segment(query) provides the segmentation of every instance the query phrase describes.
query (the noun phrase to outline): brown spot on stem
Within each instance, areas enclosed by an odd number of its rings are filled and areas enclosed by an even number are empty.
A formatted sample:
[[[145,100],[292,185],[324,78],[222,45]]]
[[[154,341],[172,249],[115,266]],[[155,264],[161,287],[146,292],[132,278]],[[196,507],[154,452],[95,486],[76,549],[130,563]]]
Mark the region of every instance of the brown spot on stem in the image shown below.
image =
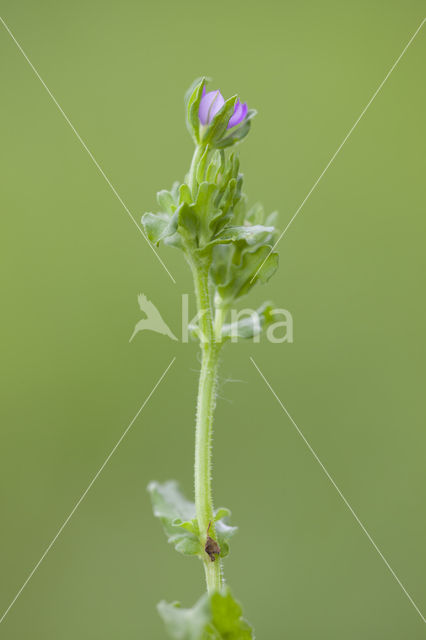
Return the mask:
[[[211,522],[210,521],[207,531],[207,540],[205,546],[205,551],[208,555],[209,556],[211,561],[213,562],[216,560],[216,556],[219,556],[220,552],[220,548],[217,542],[214,540],[209,536],[209,532],[211,524]]]

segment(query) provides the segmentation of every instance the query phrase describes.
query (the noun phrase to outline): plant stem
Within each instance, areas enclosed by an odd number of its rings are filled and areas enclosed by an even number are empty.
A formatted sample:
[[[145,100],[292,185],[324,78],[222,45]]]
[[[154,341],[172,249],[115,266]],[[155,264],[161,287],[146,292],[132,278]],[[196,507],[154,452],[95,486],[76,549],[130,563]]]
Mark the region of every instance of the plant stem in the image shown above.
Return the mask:
[[[214,327],[216,341],[221,339],[221,333],[223,324],[226,318],[227,312],[227,308],[218,307],[215,312],[214,321]]]
[[[220,347],[220,342],[216,341],[213,323],[209,288],[208,275],[210,260],[204,262],[189,260],[193,274],[197,301],[198,311],[200,315],[199,325],[200,329],[200,344],[202,352],[202,359],[197,402],[194,476],[196,513],[200,534],[201,542],[204,548],[208,535],[215,540],[214,513],[211,483],[211,463],[213,419],[216,397],[217,372]],[[206,552],[203,560],[208,593],[221,589],[222,583],[220,559],[212,561]]]
[[[216,382],[218,358],[217,350],[214,345],[207,345],[203,350],[197,404],[195,456],[195,501],[197,518],[203,546],[205,546],[208,534],[214,539],[215,533],[213,519],[214,515],[211,482],[211,453],[213,416],[216,392]],[[221,589],[221,573],[220,560],[211,561],[206,552],[204,559],[204,565],[208,592]]]

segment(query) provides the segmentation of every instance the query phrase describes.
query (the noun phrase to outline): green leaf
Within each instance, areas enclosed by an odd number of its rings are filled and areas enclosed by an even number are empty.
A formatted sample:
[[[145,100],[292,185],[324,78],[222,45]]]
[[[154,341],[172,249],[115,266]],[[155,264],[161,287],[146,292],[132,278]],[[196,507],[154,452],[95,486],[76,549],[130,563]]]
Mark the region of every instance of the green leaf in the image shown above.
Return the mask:
[[[213,593],[210,600],[211,604],[212,618],[212,626],[218,633],[218,638],[222,638],[228,640],[254,640],[254,635],[251,626],[242,617],[242,609],[239,603],[233,597],[228,587],[223,593]]]
[[[276,223],[279,215],[278,211],[274,211],[267,216],[266,215],[265,224],[268,226],[276,226]]]
[[[162,190],[157,193],[157,201],[159,205],[161,212],[166,212],[172,215],[176,208],[176,204],[175,199],[170,191],[166,190]]]
[[[151,213],[145,213],[142,217],[141,221],[145,232],[149,240],[158,246],[159,242],[167,239],[174,235],[177,229],[178,221],[178,215],[176,211],[171,217],[164,213],[159,213],[155,214]]]
[[[214,522],[223,518],[226,518],[231,516],[231,512],[228,508],[222,507],[218,508],[215,512],[214,518]]]
[[[263,263],[261,267],[256,267],[256,272],[253,283],[258,280],[263,284],[267,282],[272,276],[276,271],[278,267],[279,258],[278,257],[278,253],[268,251],[267,258],[262,260]]]
[[[205,630],[211,618],[211,608],[208,596],[206,594],[190,609],[182,609],[178,603],[169,604],[162,600],[157,606],[158,611],[165,624],[167,632],[171,638],[178,640],[202,640],[206,639]]]
[[[154,515],[160,519],[169,542],[174,545],[177,551],[185,555],[202,555],[204,552],[201,545],[198,534],[198,530],[195,519],[195,505],[184,497],[180,491],[175,481],[170,481],[162,484],[155,482],[151,482],[148,487],[153,507]]]
[[[213,154],[209,164],[207,168],[206,175],[206,181],[210,183],[216,183],[219,172],[222,168],[223,162],[223,157],[220,151],[216,150]]]
[[[177,209],[178,217],[178,224],[180,233],[183,237],[197,245],[198,245],[198,240],[200,233],[200,218],[198,215],[194,204],[189,205],[185,202]]]
[[[143,215],[141,220],[145,233],[150,241],[154,244],[158,245],[170,223],[170,217],[166,214],[155,214],[148,212]]]
[[[271,277],[278,267],[278,253],[271,253],[270,245],[263,245],[251,247],[244,245],[240,247],[235,245],[227,246],[218,245],[214,248],[213,267],[211,271],[213,280],[217,286],[217,291],[224,306],[230,306],[234,300],[247,294],[257,281],[264,283]]]
[[[238,527],[229,525],[221,518],[217,518],[215,515],[215,526],[216,536],[217,542],[220,548],[220,552],[219,557],[224,558],[229,555],[230,548],[229,547],[229,541],[232,536],[238,531]]]
[[[216,184],[211,184],[207,182],[202,182],[199,186],[196,202],[197,213],[201,220],[205,220],[211,216],[212,203],[213,197],[217,189]]]
[[[179,202],[181,203],[192,204],[193,201],[191,191],[186,183],[182,183],[179,188]]]
[[[170,637],[176,640],[254,640],[255,636],[252,627],[243,619],[241,605],[233,597],[230,590],[227,586],[223,591],[203,595],[191,609],[181,608],[178,603],[168,604],[163,601],[158,606],[158,610],[165,624]]]
[[[198,164],[196,175],[196,179],[198,183],[202,183],[204,181],[205,177],[207,162],[211,150],[210,150],[208,145],[207,145]]]
[[[209,242],[212,236],[211,225],[211,221],[216,219],[222,216],[222,211],[215,206],[214,197],[217,191],[217,187],[214,183],[202,182],[199,186],[196,201],[194,206],[199,223],[200,229],[200,246],[203,246]]]
[[[245,226],[241,226],[227,227],[220,232],[211,242],[211,244],[227,244],[239,241],[243,241],[250,246],[268,242],[272,237],[275,231],[275,227],[267,227],[260,225],[249,225]]]
[[[261,203],[257,203],[252,206],[246,215],[246,219],[250,224],[254,225],[263,224],[265,217],[264,207]]]
[[[240,197],[233,207],[233,212],[232,221],[235,226],[243,226],[246,218],[247,200],[247,196],[244,194],[240,194]]]
[[[231,323],[224,324],[222,328],[222,338],[235,338],[250,339],[258,335],[269,325],[276,319],[273,313],[273,306],[269,303],[265,303],[250,315]]]
[[[237,179],[234,177],[229,180],[226,189],[223,195],[222,200],[220,204],[224,214],[227,214],[229,210],[233,207],[236,196],[237,190]]]

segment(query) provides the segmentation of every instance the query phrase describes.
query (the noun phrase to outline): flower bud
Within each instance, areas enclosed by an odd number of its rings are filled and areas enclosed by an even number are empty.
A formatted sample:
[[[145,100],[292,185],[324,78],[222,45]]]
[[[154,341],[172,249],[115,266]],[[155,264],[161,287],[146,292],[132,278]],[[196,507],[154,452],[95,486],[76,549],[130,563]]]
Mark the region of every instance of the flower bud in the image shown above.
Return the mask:
[[[214,118],[221,110],[225,103],[223,96],[219,90],[207,92],[204,85],[198,113],[201,124],[205,126],[211,123]],[[247,103],[242,104],[238,98],[235,104],[233,112],[227,124],[227,130],[242,123],[242,121],[246,118],[248,111]]]
[[[202,78],[195,81],[186,95],[187,113],[187,122],[189,130],[196,144],[208,145],[212,148],[222,149],[233,145],[241,140],[248,134],[250,127],[250,120],[257,112],[248,109],[247,103],[243,103],[235,96],[226,100],[218,89],[207,92],[205,86],[206,80]]]
[[[211,91],[207,93],[204,85],[200,103],[198,115],[199,115],[199,119],[202,125],[207,125],[211,123],[214,117],[221,109],[225,103],[225,101],[220,91]]]

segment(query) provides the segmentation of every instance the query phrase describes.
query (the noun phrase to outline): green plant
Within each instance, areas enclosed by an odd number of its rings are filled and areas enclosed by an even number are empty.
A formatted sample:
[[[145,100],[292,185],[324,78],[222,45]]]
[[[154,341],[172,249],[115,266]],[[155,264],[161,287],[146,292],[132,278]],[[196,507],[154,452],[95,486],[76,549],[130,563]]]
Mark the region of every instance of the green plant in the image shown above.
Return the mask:
[[[225,101],[219,91],[206,92],[204,78],[195,81],[186,95],[187,124],[196,146],[189,172],[183,184],[175,183],[170,191],[163,190],[158,193],[160,212],[143,214],[142,221],[145,232],[153,244],[161,243],[181,249],[192,272],[198,310],[197,321],[192,327],[192,331],[199,341],[202,356],[196,415],[195,471],[195,503],[188,501],[181,493],[176,482],[151,483],[149,487],[155,515],[161,520],[168,539],[180,553],[200,557],[204,567],[207,591],[192,609],[184,609],[175,604],[159,603],[159,611],[172,638],[191,640],[244,639],[255,638],[250,625],[242,618],[241,609],[223,580],[222,559],[228,554],[230,539],[237,529],[226,522],[230,514],[228,509],[214,509],[211,482],[211,466],[213,417],[216,398],[216,385],[219,356],[224,344],[232,338],[253,338],[274,321],[272,306],[265,302],[250,318],[226,323],[228,313],[257,282],[266,282],[276,270],[278,257],[273,251],[276,214],[265,216],[262,206],[258,204],[248,210],[242,187],[243,180],[235,147],[249,132],[254,112],[234,96]]]

